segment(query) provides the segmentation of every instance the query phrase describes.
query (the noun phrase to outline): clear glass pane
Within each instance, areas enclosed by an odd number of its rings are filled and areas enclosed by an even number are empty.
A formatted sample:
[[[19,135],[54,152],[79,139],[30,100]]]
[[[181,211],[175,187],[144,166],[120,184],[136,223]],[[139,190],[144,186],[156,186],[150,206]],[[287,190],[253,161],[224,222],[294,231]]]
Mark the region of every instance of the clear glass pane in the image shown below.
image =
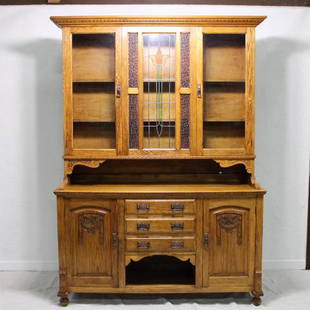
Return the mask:
[[[72,44],[72,67],[73,89],[73,147],[76,149],[114,149],[116,144],[115,123],[115,34],[74,34]]]
[[[159,149],[166,148],[175,148],[175,34],[143,34],[143,52],[144,58],[143,69],[144,93],[143,116],[144,135],[143,148],[155,148]]]
[[[245,128],[245,34],[204,34],[203,47],[203,75],[204,79],[203,118],[203,148],[244,148]]]

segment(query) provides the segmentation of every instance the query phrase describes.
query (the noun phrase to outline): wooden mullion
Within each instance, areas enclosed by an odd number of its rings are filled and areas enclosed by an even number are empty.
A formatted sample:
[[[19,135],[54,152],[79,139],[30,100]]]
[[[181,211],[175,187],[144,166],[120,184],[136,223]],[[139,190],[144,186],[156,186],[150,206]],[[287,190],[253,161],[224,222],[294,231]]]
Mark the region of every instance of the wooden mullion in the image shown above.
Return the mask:
[[[72,103],[73,98],[72,77],[72,34],[69,28],[64,28],[62,32],[63,36],[63,57],[64,61],[63,64],[64,102],[64,149],[64,155],[68,155],[72,153],[73,147],[73,101]]]
[[[116,148],[117,154],[121,155],[124,154],[123,147],[123,119],[122,114],[123,110],[121,106],[122,104],[122,94],[120,98],[117,98],[116,94],[116,90],[118,86],[122,88],[122,80],[121,76],[122,76],[121,53],[121,31],[119,27],[115,32],[115,100],[116,122],[116,134]]]
[[[128,34],[124,26],[121,31],[121,43],[122,41],[121,50],[121,60],[122,60],[120,72],[121,71],[120,81],[122,90],[121,97],[121,113],[122,135],[122,155],[127,155],[129,148],[129,107],[128,84],[128,66],[129,68],[128,59]]]
[[[190,127],[189,146],[191,155],[197,155],[197,130],[196,126],[197,122],[197,91],[196,93],[197,85],[197,78],[195,74],[197,70],[197,62],[196,47],[197,37],[196,32],[196,28],[192,28],[190,31],[190,74],[190,116],[189,114]]]
[[[246,83],[245,87],[245,149],[247,154],[254,154],[255,136],[255,119],[254,115],[255,95],[255,28],[248,28],[246,35],[246,47],[245,45],[246,53],[246,61],[245,59],[246,67],[246,73],[245,79]]]
[[[196,124],[196,145],[192,152],[196,155],[202,155],[203,151],[203,104],[204,91],[203,82],[203,29],[197,26],[196,31],[195,42],[193,45],[196,51],[195,56],[196,60],[195,61],[195,66],[196,76],[195,82],[193,86],[193,91],[194,95],[193,99],[196,104],[192,107],[196,107],[193,112],[196,116],[195,120]],[[197,95],[198,87],[199,85],[201,88],[201,96],[199,99]]]

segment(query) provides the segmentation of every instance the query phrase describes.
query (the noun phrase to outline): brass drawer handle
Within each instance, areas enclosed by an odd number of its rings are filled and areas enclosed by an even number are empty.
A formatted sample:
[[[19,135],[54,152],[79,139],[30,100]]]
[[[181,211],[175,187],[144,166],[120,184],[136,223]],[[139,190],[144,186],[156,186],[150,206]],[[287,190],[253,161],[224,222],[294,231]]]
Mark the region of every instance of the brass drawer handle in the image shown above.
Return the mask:
[[[182,241],[172,241],[171,244],[171,248],[173,249],[177,249],[184,248],[184,242]]]
[[[174,211],[182,211],[183,213],[184,209],[184,204],[171,204],[171,210]]]
[[[184,228],[184,223],[171,223],[171,230],[175,230],[182,231]]]
[[[151,245],[152,244],[148,241],[138,241],[137,244],[137,248],[140,249],[149,249]]]
[[[149,205],[147,204],[137,204],[137,211],[147,211],[145,212],[149,211]]]
[[[150,228],[150,224],[146,223],[137,223],[136,227],[138,231],[148,231]]]

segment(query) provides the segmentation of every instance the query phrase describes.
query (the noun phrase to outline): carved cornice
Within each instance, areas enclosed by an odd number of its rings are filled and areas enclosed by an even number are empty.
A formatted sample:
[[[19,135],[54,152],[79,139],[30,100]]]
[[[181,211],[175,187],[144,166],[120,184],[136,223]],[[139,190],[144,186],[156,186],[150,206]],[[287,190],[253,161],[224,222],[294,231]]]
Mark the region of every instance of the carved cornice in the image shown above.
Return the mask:
[[[184,16],[180,17],[168,16],[156,16],[152,17],[140,16],[52,16],[51,19],[55,24],[61,28],[65,27],[82,26],[98,26],[117,25],[189,25],[212,26],[221,26],[254,27],[260,24],[267,16],[192,16],[188,17]]]
[[[64,171],[65,177],[68,175],[72,174],[73,170],[76,165],[81,165],[86,166],[92,168],[97,168],[99,167],[101,163],[105,162],[105,160],[66,160],[65,163]]]

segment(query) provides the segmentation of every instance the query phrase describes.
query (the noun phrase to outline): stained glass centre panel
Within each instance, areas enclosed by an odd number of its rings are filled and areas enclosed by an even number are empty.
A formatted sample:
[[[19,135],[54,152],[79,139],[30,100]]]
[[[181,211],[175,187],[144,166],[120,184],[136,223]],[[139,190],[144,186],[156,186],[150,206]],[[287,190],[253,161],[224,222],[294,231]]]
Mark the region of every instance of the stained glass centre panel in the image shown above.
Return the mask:
[[[143,104],[144,148],[155,148],[160,149],[175,148],[175,64],[176,60],[175,51],[176,34],[143,34],[143,75],[144,91]]]

